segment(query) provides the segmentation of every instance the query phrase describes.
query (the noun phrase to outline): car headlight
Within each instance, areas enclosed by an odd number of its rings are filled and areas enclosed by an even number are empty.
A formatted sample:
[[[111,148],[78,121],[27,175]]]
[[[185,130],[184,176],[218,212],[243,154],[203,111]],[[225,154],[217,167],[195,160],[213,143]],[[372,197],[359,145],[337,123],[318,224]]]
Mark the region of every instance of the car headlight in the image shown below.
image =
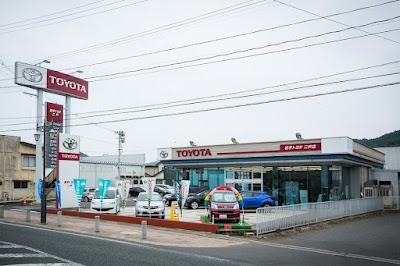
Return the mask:
[[[234,205],[234,209],[239,209],[239,203],[237,203]]]
[[[211,209],[218,209],[217,205],[215,203],[211,203]]]

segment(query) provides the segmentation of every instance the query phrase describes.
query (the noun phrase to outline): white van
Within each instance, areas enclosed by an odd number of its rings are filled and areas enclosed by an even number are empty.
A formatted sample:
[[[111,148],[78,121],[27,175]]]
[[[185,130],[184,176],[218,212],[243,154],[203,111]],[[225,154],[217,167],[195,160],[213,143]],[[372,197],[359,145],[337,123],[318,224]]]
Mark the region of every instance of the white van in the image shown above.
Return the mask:
[[[106,193],[105,194],[103,201],[101,202],[98,189],[96,189],[95,193],[90,206],[93,211],[99,211],[103,213],[112,213],[117,214],[120,210],[121,200],[121,196],[117,188],[115,187],[109,187]]]

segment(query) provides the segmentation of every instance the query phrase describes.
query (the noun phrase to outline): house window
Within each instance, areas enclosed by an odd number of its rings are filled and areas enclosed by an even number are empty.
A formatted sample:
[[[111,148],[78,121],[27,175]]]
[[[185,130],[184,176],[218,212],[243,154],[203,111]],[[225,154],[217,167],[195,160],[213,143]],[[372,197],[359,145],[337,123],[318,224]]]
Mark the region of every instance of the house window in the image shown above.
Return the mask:
[[[23,156],[23,168],[34,168],[36,163],[35,156]]]
[[[28,188],[28,181],[16,181],[12,182],[14,183],[14,189],[23,189]]]

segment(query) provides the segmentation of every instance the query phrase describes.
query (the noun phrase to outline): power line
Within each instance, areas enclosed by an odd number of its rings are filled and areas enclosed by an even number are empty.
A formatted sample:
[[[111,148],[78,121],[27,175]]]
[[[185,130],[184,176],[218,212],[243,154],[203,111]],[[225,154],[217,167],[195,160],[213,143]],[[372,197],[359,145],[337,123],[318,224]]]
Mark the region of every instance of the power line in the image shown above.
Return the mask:
[[[220,107],[211,108],[199,110],[195,110],[175,113],[167,114],[156,115],[144,117],[113,120],[106,121],[96,122],[96,124],[109,123],[123,122],[136,120],[140,120],[154,118],[169,116],[174,116],[186,114],[214,111],[226,109],[231,109],[250,106],[260,105],[270,103],[289,101],[297,99],[311,98],[316,97],[330,95],[338,94],[348,92],[352,92],[364,90],[390,86],[399,85],[400,81],[394,82],[369,86],[350,89],[345,89],[337,91],[333,91],[329,92],[312,94],[310,95],[298,96],[287,98],[272,100],[242,104]],[[70,127],[85,126],[89,124],[77,124],[72,126]]]
[[[133,70],[112,73],[110,74],[105,74],[101,76],[96,76],[87,78],[87,79],[101,77],[108,77],[103,79],[95,79],[90,82],[96,82],[115,79],[122,78],[135,75],[134,73],[168,67],[178,65],[178,67],[166,69],[158,70],[157,72],[174,70],[192,67],[224,62],[243,59],[260,56],[277,53],[284,52],[312,47],[322,45],[345,41],[361,38],[363,38],[374,34],[364,35],[349,37],[335,40],[316,43],[288,48],[272,51],[253,54],[218,60],[205,62],[190,65],[186,65],[183,64],[191,63],[198,61],[207,60],[239,53],[247,52],[248,50],[263,49],[261,48],[250,48],[244,51],[236,51],[225,54],[220,54],[212,56],[183,61],[162,65]],[[390,32],[399,31],[400,27],[396,29],[393,29],[379,32],[375,34],[387,33]],[[9,88],[18,87],[20,86],[5,86],[1,88]],[[184,65],[184,66],[179,66],[180,65]]]
[[[109,46],[110,45],[114,45],[126,41],[127,39],[138,38],[164,31],[189,24],[216,16],[234,11],[260,3],[267,0],[258,0],[254,3],[250,3],[256,0],[249,0],[244,2],[216,10],[197,16],[179,21],[148,30],[116,39],[103,43],[98,44],[83,48],[52,56],[48,56],[47,59],[55,59],[83,52],[87,52],[91,50]],[[37,59],[37,61],[42,59]],[[272,1],[268,3],[272,3]]]
[[[400,84],[400,80],[395,82],[387,83],[349,89],[312,94],[271,100],[240,104],[228,106],[209,108],[205,109],[180,112],[165,114],[154,115],[142,117],[119,119],[95,122],[86,124],[79,124],[71,125],[71,127],[87,126],[93,124],[115,123],[120,122],[134,121],[164,117],[176,116],[181,115],[206,112],[221,110],[239,108],[266,104],[273,103],[290,101],[300,99],[310,98],[344,93],[379,88],[392,86]],[[34,128],[27,128],[25,129],[1,130],[0,131],[1,132],[21,131],[34,130]]]
[[[323,18],[329,21],[339,24],[343,26],[350,27],[355,30],[360,31],[364,33],[370,34],[382,39],[399,44],[400,44],[398,41],[381,36],[378,35],[358,28],[359,27],[351,26],[350,26],[344,23],[339,22],[335,20],[325,17],[323,17],[315,13],[302,9],[286,3],[282,2],[278,0],[274,0],[274,1],[286,6],[299,10],[306,13],[311,14],[318,17]]]
[[[244,36],[258,33],[287,27],[318,20],[325,18],[346,14],[362,10],[378,7],[384,5],[389,4],[400,1],[400,0],[393,0],[390,1],[374,5],[362,7],[347,11],[336,13],[322,17],[313,19],[305,20],[297,22],[273,27],[254,31],[235,35],[225,37],[211,40],[207,40],[202,42],[190,44],[182,46],[150,52],[111,60],[78,66],[73,68],[79,68],[120,61],[123,60],[161,53],[194,46],[206,44],[220,41]],[[390,21],[399,18],[399,16],[393,18],[376,21],[366,24],[355,27],[365,27],[374,24],[382,23]],[[328,32],[324,34],[331,34],[336,33],[354,28],[354,26],[346,29],[332,32]],[[313,36],[305,37],[305,39],[309,38],[313,38],[323,36],[321,35],[319,36]],[[286,41],[289,42],[300,41],[298,40]],[[74,69],[72,68],[62,69],[65,70]],[[2,81],[11,79],[3,79]],[[278,44],[271,44],[274,45],[280,45]],[[7,88],[6,86],[2,88]]]
[[[195,22],[200,21],[234,11],[253,5],[266,1],[267,0],[259,0],[254,3],[249,3],[255,0],[250,0],[244,2],[216,10],[200,15],[190,18],[168,24],[148,30],[123,37],[102,43],[71,51],[61,54],[48,57],[48,58],[53,59],[61,58],[62,57],[100,49],[105,47],[112,46],[125,42],[129,40],[136,39],[147,36],[157,33],[191,24]],[[269,2],[272,3],[273,1]]]
[[[51,16],[58,14],[67,12],[73,10],[81,8],[87,6],[97,4],[104,1],[105,0],[100,0],[91,3],[79,6],[67,9],[53,13],[48,14],[36,17],[23,20],[10,23],[6,24],[0,25],[0,27],[4,27],[12,25],[24,23],[38,19]]]
[[[116,62],[130,59],[135,58],[167,52],[197,46],[236,38],[260,33],[278,29],[288,27],[319,20],[325,18],[337,16],[354,12],[368,9],[373,8],[400,1],[400,0],[395,0],[387,2],[369,6],[359,8],[347,11],[336,13],[319,18],[305,20],[287,24],[277,26],[243,33],[209,40],[189,44],[160,50],[124,57],[122,57],[95,63],[82,65],[71,68],[63,69],[68,70],[70,69],[87,67]],[[386,20],[379,22],[374,23],[382,23],[387,22]]]
[[[153,105],[149,108],[135,111],[130,110],[126,111],[122,111],[115,113],[109,113],[104,114],[105,111],[99,111],[98,114],[83,116],[79,117],[79,119],[85,119],[91,123],[94,123],[94,125],[98,126],[96,123],[86,119],[100,116],[111,116],[129,113],[135,113],[149,111],[178,107],[192,105],[207,103],[216,102],[246,98],[264,95],[268,95],[278,93],[307,89],[337,84],[341,83],[357,81],[375,78],[379,78],[391,76],[400,74],[400,72],[394,72],[392,73],[382,74],[378,75],[355,78],[344,80],[335,81],[322,83],[303,86],[292,88],[287,87],[287,83],[282,85],[288,88],[285,89],[265,92],[261,92],[245,95],[236,96],[230,95],[226,98],[217,99],[211,100],[203,100],[187,102],[179,103],[172,105],[161,107],[157,107],[157,104]],[[33,123],[31,122],[19,122],[21,123],[8,124],[4,124],[0,126],[19,126]],[[139,107],[128,108],[131,109],[139,109]],[[70,120],[75,120],[74,118]],[[109,131],[113,132],[112,130]]]
[[[42,25],[33,26],[9,31],[0,32],[0,35],[20,31],[47,26],[57,24],[68,21],[70,21],[82,18],[99,14],[123,8],[140,3],[150,1],[148,0],[140,0],[140,1],[117,7],[106,10],[100,11],[93,13],[73,18],[67,19],[61,21],[57,21],[55,22]],[[57,18],[48,19],[37,22],[35,23],[40,23],[46,21],[57,19],[68,16],[88,11],[117,3],[127,1],[125,0],[121,0],[112,3],[91,9],[90,9],[83,11],[65,15],[57,17]],[[24,27],[22,26],[14,26],[9,28],[20,27]]]
[[[260,32],[291,26],[312,21],[319,20],[325,18],[341,15],[371,8],[377,7],[388,4],[394,3],[400,1],[400,0],[393,0],[390,1],[374,5],[359,8],[347,11],[337,13],[313,19],[306,20],[298,22],[274,27],[246,33],[235,35],[213,40],[206,41],[198,43],[186,45],[181,47],[177,47],[143,54],[139,55],[134,55],[129,57],[116,59],[103,62],[96,63],[89,65],[82,65],[87,66],[96,65],[104,63],[108,63],[131,58],[143,56],[168,51],[194,46],[223,40],[233,38],[239,37]],[[2,86],[1,88],[12,88],[17,86]],[[388,20],[384,20],[379,22],[382,23],[387,22]],[[349,27],[347,30],[355,27]],[[12,80],[10,79],[2,79],[5,80]],[[5,92],[8,93],[14,93],[12,92]],[[392,20],[396,18],[388,19]],[[1,95],[6,93],[0,93]],[[246,3],[252,1],[247,1]],[[378,21],[374,23],[379,23]],[[159,70],[155,72],[160,72]],[[202,15],[197,17],[204,16]],[[82,66],[77,67],[81,68]],[[217,11],[213,11],[212,13]],[[68,68],[67,70],[72,68]],[[219,9],[222,10],[224,9]],[[176,68],[179,69],[181,68]],[[143,69],[146,70],[148,69]]]
[[[192,105],[207,103],[225,101],[229,100],[240,99],[259,96],[285,92],[318,87],[332,85],[341,83],[357,81],[375,78],[379,78],[391,76],[400,74],[400,72],[394,72],[385,74],[371,76],[342,80],[329,82],[310,85],[292,88],[287,88],[287,89],[264,92],[261,92],[245,95],[234,96],[232,95],[229,97],[218,99],[210,100],[196,101],[188,103],[181,103],[163,107],[155,107],[155,106],[140,110],[136,111],[128,110],[130,111],[120,111],[122,112],[103,114],[105,113],[83,116],[84,118],[91,117],[117,115],[129,113],[133,113],[149,111],[177,107]]]
[[[356,72],[392,65],[400,63],[400,59],[396,61],[393,61],[381,64],[350,70],[321,76],[287,83],[283,84],[268,86],[260,88],[240,91],[236,92],[225,93],[211,96],[199,97],[190,99],[174,101],[167,102],[156,104],[151,104],[134,107],[121,108],[111,109],[103,111],[93,111],[81,113],[79,114],[85,114],[103,112],[118,111],[132,109],[137,109],[147,107],[164,105],[180,103],[190,101],[194,101],[198,100],[209,99],[227,96],[236,95],[244,93],[259,91],[267,89],[275,88],[302,83],[323,79]],[[31,117],[34,118],[36,117]]]
[[[86,78],[87,80],[94,79],[90,82],[95,82],[115,79],[122,78],[128,76],[132,76],[126,74],[132,74],[140,72],[175,66],[180,66],[175,68],[163,70],[161,71],[167,71],[186,68],[197,66],[212,64],[236,60],[272,54],[284,52],[318,46],[328,44],[362,38],[372,35],[398,31],[400,30],[400,28],[396,28],[398,29],[394,29],[378,32],[373,34],[369,34],[350,37],[334,40],[316,43],[277,50],[274,51],[264,52],[248,55],[218,60],[199,63],[191,65],[181,66],[189,63],[196,63],[194,62],[209,60],[221,57],[224,57],[236,54],[249,52],[250,51],[262,49],[272,46],[276,46],[280,43],[274,44],[270,44],[258,47],[254,47],[243,50],[232,51],[232,52],[203,57],[171,63],[125,71],[116,72],[108,74],[99,75]],[[325,34],[317,34],[319,35],[309,36],[300,39],[305,39],[316,38],[320,36],[327,35]],[[281,43],[286,43],[300,41],[298,40],[290,40]],[[336,33],[337,31],[331,32]]]
[[[248,48],[243,50],[238,50],[223,54],[219,54],[207,57],[198,58],[184,61],[161,65],[145,68],[140,69],[114,73],[110,74],[105,74],[97,76],[88,77],[87,79],[94,79],[100,77],[105,77],[119,75],[144,71],[173,66],[176,65],[191,63],[198,61],[202,61],[216,58],[221,57],[229,56],[234,54],[250,52],[250,51],[263,49],[274,46],[279,46],[285,44],[303,41],[303,40],[312,39],[324,36],[338,33],[346,31],[353,28],[349,27],[344,29],[322,33],[321,34],[305,36],[300,38],[289,40],[284,41],[276,43],[268,44],[261,46]],[[374,21],[361,25],[356,27],[364,27],[389,21],[394,20],[400,17],[400,16],[390,18],[381,20]],[[13,80],[15,78],[9,78],[7,79],[0,80],[1,81]],[[7,87],[1,87],[6,89]]]
[[[400,59],[395,61],[388,62],[381,64],[373,65],[361,68],[340,72],[335,73],[297,81],[282,84],[263,87],[255,89],[245,90],[209,96],[195,98],[183,100],[173,101],[155,104],[151,104],[133,107],[118,108],[114,109],[110,109],[102,111],[92,111],[73,114],[74,115],[79,115],[95,113],[100,113],[127,110],[137,109],[149,107],[160,106],[174,104],[199,100],[210,99],[241,94],[246,93],[259,91],[268,89],[277,88],[289,85],[293,85],[317,80],[329,78],[342,75],[347,74],[388,66],[398,64],[400,63]],[[0,118],[0,120],[19,119],[36,119],[36,117],[21,117],[9,118],[11,117],[4,118]]]

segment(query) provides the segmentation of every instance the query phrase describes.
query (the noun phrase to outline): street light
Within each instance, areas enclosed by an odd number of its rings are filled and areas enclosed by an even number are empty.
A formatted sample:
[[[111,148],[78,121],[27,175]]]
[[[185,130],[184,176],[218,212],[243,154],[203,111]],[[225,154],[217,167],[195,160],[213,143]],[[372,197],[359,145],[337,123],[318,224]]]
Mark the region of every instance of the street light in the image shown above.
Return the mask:
[[[42,63],[52,63],[48,60],[44,60],[40,62],[33,65],[40,66],[41,66]]]
[[[68,74],[71,75],[72,75],[76,73],[82,74],[84,72],[81,70],[78,70],[74,71]]]
[[[303,140],[301,133],[296,133],[295,135],[297,139],[301,140],[302,138]]]
[[[41,224],[46,224],[46,208],[47,210],[46,202],[47,198],[46,191],[46,181],[45,183],[46,173],[45,155],[46,149],[45,151],[46,139],[46,132],[49,132],[50,139],[54,139],[55,132],[53,128],[53,123],[51,122],[47,126],[45,122],[43,126],[37,126],[37,131],[38,132],[34,134],[35,141],[38,142],[41,134],[39,132],[43,132],[43,170],[42,185],[41,206]]]

